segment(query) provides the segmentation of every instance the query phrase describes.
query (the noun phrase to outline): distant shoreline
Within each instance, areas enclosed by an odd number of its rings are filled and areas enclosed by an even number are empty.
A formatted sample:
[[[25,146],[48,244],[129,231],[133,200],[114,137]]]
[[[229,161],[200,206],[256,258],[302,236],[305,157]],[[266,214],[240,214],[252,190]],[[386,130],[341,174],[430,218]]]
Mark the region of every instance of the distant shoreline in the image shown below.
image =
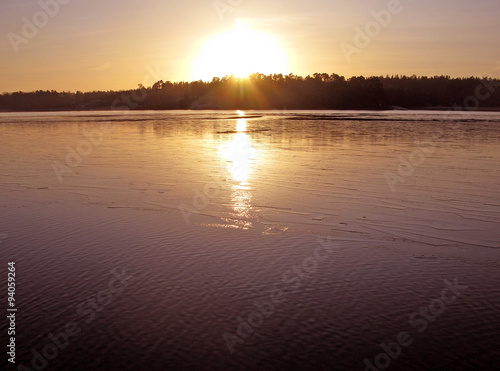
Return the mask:
[[[500,112],[500,107],[482,107],[472,110],[468,110],[464,109],[458,110],[453,107],[429,107],[407,108],[399,108],[375,109],[366,108],[368,109],[359,108],[361,109],[306,109],[302,108],[294,109],[243,109],[246,111],[273,111],[282,112],[305,111],[368,111],[372,112],[383,111],[413,111],[417,112],[422,111],[428,111],[445,112],[449,111],[464,112]],[[118,110],[111,109],[104,107],[99,108],[85,109],[48,109],[26,110],[0,110],[0,113],[34,113],[38,112],[42,113],[53,112],[93,112],[97,111],[116,112],[130,111],[134,112],[153,111],[204,111],[222,111],[233,112],[237,109],[204,108],[174,109],[140,109]]]
[[[484,112],[500,112],[500,107],[480,107],[476,109],[472,110],[460,109],[462,110],[457,110],[453,107],[418,107],[420,108],[415,108],[409,109],[407,110],[414,111],[421,111],[425,110],[430,111],[448,111],[475,112],[479,111]]]

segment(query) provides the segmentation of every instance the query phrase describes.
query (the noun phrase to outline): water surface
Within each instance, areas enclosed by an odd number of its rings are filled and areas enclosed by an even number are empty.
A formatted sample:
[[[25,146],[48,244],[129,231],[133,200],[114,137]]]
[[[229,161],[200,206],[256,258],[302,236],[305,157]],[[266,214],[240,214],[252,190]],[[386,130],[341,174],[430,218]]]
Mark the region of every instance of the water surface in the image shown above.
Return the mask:
[[[500,113],[489,113],[318,111],[288,112],[275,111],[229,112],[214,111],[152,112],[103,112],[0,114],[0,225],[2,265],[15,260],[18,271],[18,362],[32,368],[33,349],[39,352],[52,341],[46,335],[60,333],[68,322],[76,322],[80,331],[54,359],[47,361],[47,370],[281,369],[365,369],[365,358],[373,364],[383,350],[379,344],[397,341],[399,332],[408,332],[413,340],[389,366],[394,370],[451,369],[487,369],[500,360],[498,349],[500,313],[499,277],[500,217]],[[452,302],[426,319],[427,327],[410,322],[410,316],[440,298],[448,280],[468,287]],[[116,272],[132,277],[116,293],[103,294]],[[250,330],[237,332],[241,322],[248,323],[249,317],[256,324]],[[271,302],[261,315],[256,307]]]

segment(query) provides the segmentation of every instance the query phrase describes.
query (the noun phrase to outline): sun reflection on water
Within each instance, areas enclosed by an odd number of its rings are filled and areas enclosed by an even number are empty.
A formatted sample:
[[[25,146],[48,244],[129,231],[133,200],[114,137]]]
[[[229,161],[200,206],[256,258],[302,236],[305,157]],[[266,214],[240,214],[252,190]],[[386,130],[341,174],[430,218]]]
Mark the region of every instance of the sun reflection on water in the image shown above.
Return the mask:
[[[229,140],[220,147],[220,152],[221,158],[227,162],[227,166],[230,176],[234,183],[232,184],[231,205],[234,212],[232,216],[237,219],[230,222],[236,223],[239,228],[247,229],[252,227],[252,223],[247,220],[251,217],[252,205],[251,207],[252,195],[250,181],[255,161],[257,158],[257,151],[252,144],[250,137],[246,132],[248,124],[246,119],[238,119],[236,123],[236,130],[231,136]],[[240,116],[244,115],[243,111],[237,111]]]
[[[236,131],[239,132],[246,132],[247,124],[247,120],[243,119],[239,119],[237,120]]]
[[[220,148],[220,154],[223,159],[227,161],[230,174],[233,181],[243,184],[247,183],[252,173],[252,166],[257,156],[257,152],[251,142],[250,136],[246,133],[247,123],[247,119],[238,119],[236,126],[236,132],[232,135],[230,140],[223,144]]]

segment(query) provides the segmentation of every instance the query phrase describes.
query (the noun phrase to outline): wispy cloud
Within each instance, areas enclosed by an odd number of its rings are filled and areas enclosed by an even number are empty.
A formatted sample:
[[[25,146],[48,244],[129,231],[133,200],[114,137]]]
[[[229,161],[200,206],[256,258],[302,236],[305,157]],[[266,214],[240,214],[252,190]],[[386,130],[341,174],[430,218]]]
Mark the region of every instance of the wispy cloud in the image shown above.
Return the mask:
[[[109,62],[107,62],[105,63],[97,66],[85,68],[85,71],[96,71],[108,69],[112,67],[112,64]]]

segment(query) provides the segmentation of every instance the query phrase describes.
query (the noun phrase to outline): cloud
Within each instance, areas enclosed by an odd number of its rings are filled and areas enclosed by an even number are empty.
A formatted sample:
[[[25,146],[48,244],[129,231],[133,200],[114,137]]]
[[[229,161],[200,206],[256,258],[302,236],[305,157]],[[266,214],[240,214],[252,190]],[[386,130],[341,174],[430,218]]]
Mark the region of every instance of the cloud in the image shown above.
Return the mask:
[[[100,66],[90,67],[86,68],[85,71],[98,71],[108,69],[112,67],[112,64],[110,62],[106,62],[106,63],[99,65]]]

